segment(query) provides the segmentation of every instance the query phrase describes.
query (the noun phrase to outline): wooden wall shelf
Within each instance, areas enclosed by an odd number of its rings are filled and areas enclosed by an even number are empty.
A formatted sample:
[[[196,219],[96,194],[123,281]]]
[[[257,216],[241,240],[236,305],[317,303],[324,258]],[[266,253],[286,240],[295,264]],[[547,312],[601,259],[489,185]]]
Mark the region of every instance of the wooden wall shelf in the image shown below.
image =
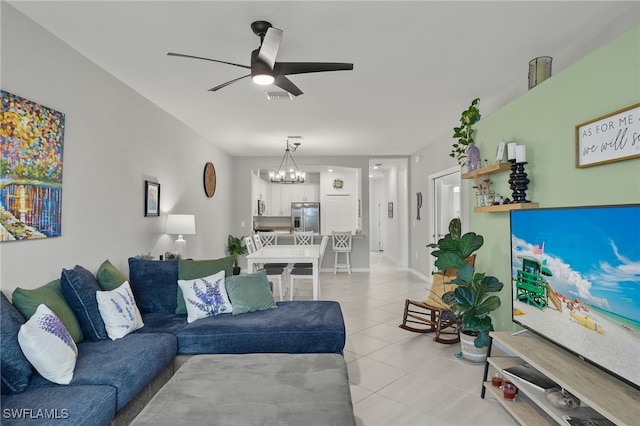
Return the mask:
[[[475,207],[473,211],[479,213],[484,212],[504,212],[513,210],[534,209],[540,208],[538,203],[529,202],[531,203],[513,203],[507,204]],[[473,179],[478,176],[487,175],[509,171],[511,171],[512,164],[509,162],[504,163],[497,163],[469,172],[464,173],[460,176],[464,179]]]
[[[507,204],[477,207],[474,208],[474,212],[502,212],[514,210],[535,209],[539,208],[539,204],[531,202],[532,203],[513,203]]]
[[[476,176],[481,175],[498,173],[512,170],[511,169],[511,162],[505,163],[496,163],[489,166],[485,167],[469,172],[464,173],[460,176],[464,179],[472,179]]]

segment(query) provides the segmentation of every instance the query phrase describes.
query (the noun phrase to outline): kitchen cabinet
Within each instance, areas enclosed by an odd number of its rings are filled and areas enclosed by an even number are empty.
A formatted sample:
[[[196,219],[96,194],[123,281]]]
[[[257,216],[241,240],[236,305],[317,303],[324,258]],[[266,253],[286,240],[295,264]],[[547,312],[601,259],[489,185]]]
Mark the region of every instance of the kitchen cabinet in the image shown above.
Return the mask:
[[[267,206],[268,214],[274,216],[291,216],[291,203],[303,201],[306,202],[319,202],[319,185],[315,184],[269,184],[269,202]]]
[[[290,216],[291,212],[291,185],[287,184],[270,184],[270,201],[269,214],[273,216]]]
[[[257,176],[253,175],[251,183],[252,205],[252,215],[258,215],[258,211],[257,208],[259,199],[265,202],[266,211],[262,213],[265,215],[269,214],[270,206],[269,208],[270,189],[269,184]]]
[[[294,202],[319,202],[319,185],[315,184],[298,184],[292,186],[291,200]]]

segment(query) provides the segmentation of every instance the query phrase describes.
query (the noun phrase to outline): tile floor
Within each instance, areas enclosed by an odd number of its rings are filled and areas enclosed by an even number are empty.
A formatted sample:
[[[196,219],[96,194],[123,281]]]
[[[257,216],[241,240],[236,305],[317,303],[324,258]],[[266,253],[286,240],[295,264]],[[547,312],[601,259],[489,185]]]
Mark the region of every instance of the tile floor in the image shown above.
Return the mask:
[[[347,338],[344,356],[347,362],[355,413],[358,426],[381,425],[385,426],[460,425],[517,425],[516,421],[493,400],[479,398],[484,367],[464,364],[454,357],[460,345],[445,345],[434,342],[431,335],[416,334],[399,328],[406,298],[422,300],[426,297],[426,283],[412,273],[388,260],[381,254],[372,252],[370,273],[339,273],[321,272],[322,299],[340,301],[345,319]],[[297,285],[295,300],[311,299],[311,283],[303,281]]]

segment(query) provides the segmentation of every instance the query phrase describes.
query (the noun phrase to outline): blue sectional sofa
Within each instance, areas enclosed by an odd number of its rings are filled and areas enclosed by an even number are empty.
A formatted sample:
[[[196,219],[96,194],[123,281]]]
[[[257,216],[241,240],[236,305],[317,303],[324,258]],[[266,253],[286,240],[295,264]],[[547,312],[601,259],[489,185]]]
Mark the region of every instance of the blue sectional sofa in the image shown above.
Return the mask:
[[[129,281],[144,322],[144,327],[117,340],[86,337],[93,332],[81,315],[76,315],[85,338],[77,343],[78,355],[72,381],[67,385],[59,385],[46,380],[32,368],[20,350],[17,333],[25,318],[3,293],[1,299],[2,414],[1,424],[45,424],[88,425],[128,424],[163,384],[172,377],[176,358],[202,354],[290,353],[342,353],[345,342],[345,329],[340,304],[329,301],[310,301],[278,302],[276,308],[236,315],[227,314],[212,316],[188,323],[186,314],[181,313],[177,281],[182,277],[218,269],[231,270],[231,260],[227,258],[211,261],[154,261],[131,258],[129,262]],[[75,285],[87,286],[93,290],[97,284],[85,270],[77,266],[73,271],[82,270]],[[69,270],[63,270],[63,279],[70,274]],[[98,278],[105,273],[99,269]]]

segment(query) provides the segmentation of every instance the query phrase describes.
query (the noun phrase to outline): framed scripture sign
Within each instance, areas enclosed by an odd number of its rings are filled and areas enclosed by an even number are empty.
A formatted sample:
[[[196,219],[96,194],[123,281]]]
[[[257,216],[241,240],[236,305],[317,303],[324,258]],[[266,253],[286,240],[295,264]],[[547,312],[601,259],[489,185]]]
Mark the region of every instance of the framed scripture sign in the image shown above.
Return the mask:
[[[575,126],[576,142],[576,167],[581,168],[634,158],[640,157],[640,103],[628,107]]]

